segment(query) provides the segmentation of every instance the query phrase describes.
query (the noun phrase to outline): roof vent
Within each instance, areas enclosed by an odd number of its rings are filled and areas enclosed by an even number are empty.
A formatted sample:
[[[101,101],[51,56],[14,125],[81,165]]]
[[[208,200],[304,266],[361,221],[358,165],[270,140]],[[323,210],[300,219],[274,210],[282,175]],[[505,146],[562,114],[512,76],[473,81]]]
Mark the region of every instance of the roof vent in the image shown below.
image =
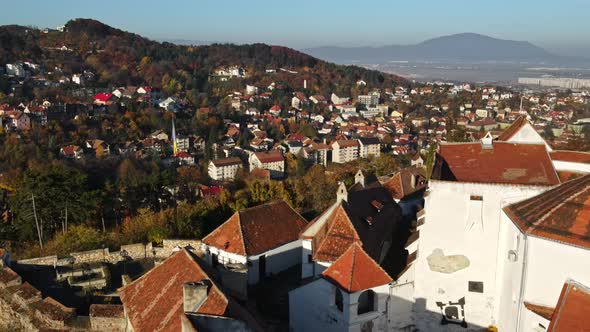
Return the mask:
[[[488,133],[481,139],[483,149],[492,149],[493,147],[493,138],[490,132],[486,132]]]
[[[208,292],[210,284],[209,280],[204,280],[197,282],[189,282],[183,284],[183,300],[184,312],[197,312],[208,296]]]

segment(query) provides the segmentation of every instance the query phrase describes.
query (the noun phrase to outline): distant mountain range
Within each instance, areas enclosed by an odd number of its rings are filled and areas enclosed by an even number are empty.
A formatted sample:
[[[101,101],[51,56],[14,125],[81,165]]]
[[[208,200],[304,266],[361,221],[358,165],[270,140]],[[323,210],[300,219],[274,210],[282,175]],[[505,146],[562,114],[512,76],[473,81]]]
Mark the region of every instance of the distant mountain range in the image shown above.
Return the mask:
[[[303,52],[322,59],[339,63],[350,63],[354,62],[369,63],[385,63],[391,61],[438,61],[447,62],[460,61],[477,62],[490,61],[568,64],[588,63],[590,60],[578,57],[571,57],[555,55],[542,48],[525,41],[516,41],[499,39],[473,33],[463,33],[440,37],[428,40],[415,45],[394,45],[378,47],[318,47],[303,49]]]

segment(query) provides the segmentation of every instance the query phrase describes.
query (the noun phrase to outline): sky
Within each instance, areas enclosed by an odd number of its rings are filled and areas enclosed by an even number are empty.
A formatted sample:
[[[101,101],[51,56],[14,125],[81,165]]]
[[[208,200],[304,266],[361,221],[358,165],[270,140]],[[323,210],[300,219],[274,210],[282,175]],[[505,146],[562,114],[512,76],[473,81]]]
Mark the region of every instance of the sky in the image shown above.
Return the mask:
[[[318,46],[378,46],[396,44],[414,44],[430,38],[457,33],[473,32],[504,39],[525,40],[558,53],[572,55],[590,55],[590,0],[584,0],[423,0],[419,1],[379,0],[352,1],[348,0],[304,0],[292,1],[270,0],[183,0],[179,1],[131,0],[17,0],[3,0],[0,16],[0,25],[10,24],[31,25],[42,28],[62,25],[70,19],[79,17],[96,19],[112,26],[158,40],[179,40],[247,43],[256,42],[288,46],[299,49]]]

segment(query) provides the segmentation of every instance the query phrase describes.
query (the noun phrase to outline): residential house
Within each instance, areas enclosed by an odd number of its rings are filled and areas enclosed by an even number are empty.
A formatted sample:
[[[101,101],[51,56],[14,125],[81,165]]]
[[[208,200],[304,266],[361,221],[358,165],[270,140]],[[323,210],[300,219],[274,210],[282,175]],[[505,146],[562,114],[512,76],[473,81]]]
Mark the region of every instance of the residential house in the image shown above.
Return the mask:
[[[350,98],[348,97],[341,97],[337,95],[334,93],[332,93],[330,98],[331,102],[335,105],[339,105],[344,104],[349,102]]]
[[[222,290],[217,281],[213,279],[210,269],[194,254],[186,248],[181,248],[161,263],[157,265],[147,273],[118,290],[123,307],[126,329],[137,332],[168,331],[227,331],[231,330],[244,331],[261,331],[260,327],[248,312]]]
[[[331,144],[332,150],[332,162],[337,163],[344,163],[359,159],[359,142],[356,140],[337,140]]]
[[[83,156],[83,151],[81,147],[74,145],[69,145],[62,147],[60,150],[60,156],[70,159],[81,159]]]
[[[378,138],[374,137],[362,137],[358,139],[359,147],[359,158],[379,157],[381,152],[381,143]]]
[[[174,156],[180,165],[194,165],[195,163],[194,157],[188,153],[184,151],[180,151]]]
[[[285,173],[285,160],[283,155],[281,151],[275,150],[271,150],[273,151],[259,152],[254,153],[249,156],[249,167],[250,171],[257,169],[263,169],[271,171],[271,178],[283,178]]]
[[[241,159],[237,157],[227,158],[214,160],[210,161],[208,168],[208,173],[210,177],[214,180],[223,181],[230,180],[234,179],[239,169],[241,169],[243,166]]]
[[[247,285],[254,285],[269,275],[276,274],[300,263],[301,255],[301,242],[299,238],[299,234],[307,224],[306,220],[302,217],[284,201],[277,201],[238,211],[233,214],[227,221],[203,238],[201,250],[205,253],[204,259],[213,267],[226,267],[236,264],[241,264],[247,268]]]

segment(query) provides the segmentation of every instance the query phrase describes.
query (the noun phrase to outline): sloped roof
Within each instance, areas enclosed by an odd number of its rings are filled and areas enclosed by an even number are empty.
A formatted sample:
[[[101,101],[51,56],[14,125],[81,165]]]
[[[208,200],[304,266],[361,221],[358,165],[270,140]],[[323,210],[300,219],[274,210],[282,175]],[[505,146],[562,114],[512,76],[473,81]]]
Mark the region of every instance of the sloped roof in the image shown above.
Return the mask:
[[[231,158],[226,158],[213,160],[211,161],[216,167],[220,167],[233,165],[237,165],[242,164],[242,162],[240,158],[236,157],[229,157]]]
[[[491,147],[486,147],[479,142],[473,143],[462,143],[440,144],[437,159],[433,174],[434,179],[451,181],[485,183],[532,185],[555,185],[561,183],[544,144],[520,144],[494,141]]]
[[[258,152],[254,154],[258,160],[262,163],[267,163],[284,161],[284,157],[280,150],[273,150],[272,151],[264,152]]]
[[[504,211],[511,220],[524,232],[532,235],[587,248],[590,248],[590,174],[567,182],[553,189],[531,198],[505,207]]]
[[[230,218],[202,240],[206,244],[224,251],[244,256],[258,255],[267,251],[298,239],[300,231],[306,226],[307,221],[294,210],[285,201],[276,201],[236,212]]]
[[[525,116],[521,116],[516,120],[505,130],[496,138],[496,140],[501,141],[507,141],[511,138],[524,126],[528,123],[528,121]]]
[[[569,162],[578,163],[590,164],[590,153],[586,152],[570,151],[566,151],[563,150],[559,151],[552,151],[550,154],[551,159],[553,160]]]
[[[382,184],[391,194],[394,199],[400,200],[421,190],[426,188],[426,176],[425,169],[421,167],[409,167],[401,170]],[[415,177],[415,181],[412,185],[412,177]]]
[[[134,331],[138,332],[149,331],[181,331],[181,326],[180,316],[184,313],[183,300],[183,284],[189,282],[196,282],[211,279],[192,255],[186,249],[182,249],[171,256],[138,279],[125,286],[119,290],[120,297],[125,308]],[[202,314],[225,315],[228,305],[228,299],[218,287],[212,282],[206,299],[197,312]]]
[[[357,147],[359,146],[359,142],[356,140],[336,140],[338,141],[334,142],[338,144],[340,148],[353,147]]]
[[[393,281],[393,279],[366,253],[358,242],[355,242],[327,269],[322,273],[323,277],[334,282],[341,288],[350,293],[360,291],[387,284]]]
[[[547,331],[552,332],[590,331],[590,321],[587,314],[590,313],[590,289],[579,283],[569,279],[564,285]]]
[[[528,302],[524,302],[524,304],[525,308],[534,313],[550,321],[552,317],[555,310],[555,308],[552,308],[540,305],[533,304]]]
[[[313,247],[314,249],[313,258],[318,261],[331,262],[336,261],[353,242],[360,242],[360,238],[342,204],[339,204],[332,213],[324,228],[313,239],[314,244]]]

